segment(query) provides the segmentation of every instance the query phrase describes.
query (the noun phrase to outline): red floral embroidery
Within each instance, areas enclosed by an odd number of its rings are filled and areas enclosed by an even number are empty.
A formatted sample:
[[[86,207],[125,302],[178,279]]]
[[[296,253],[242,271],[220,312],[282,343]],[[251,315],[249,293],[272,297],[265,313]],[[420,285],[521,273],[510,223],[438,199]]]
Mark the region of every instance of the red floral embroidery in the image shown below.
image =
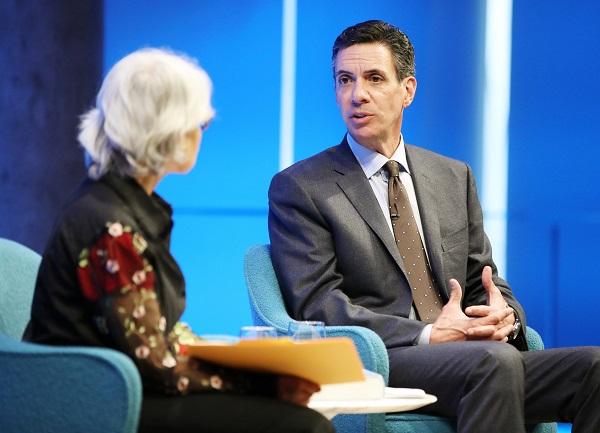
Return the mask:
[[[127,226],[124,230],[116,230],[115,227],[120,228],[120,224],[114,223],[108,225],[107,229],[87,252],[82,253],[84,259],[80,258],[78,269],[78,279],[84,296],[91,301],[96,301],[103,296],[119,291],[124,293],[129,290],[137,291],[143,288],[154,291],[154,271],[139,252],[139,240],[143,238],[138,234],[133,234]],[[138,242],[137,249],[134,245],[134,238]]]

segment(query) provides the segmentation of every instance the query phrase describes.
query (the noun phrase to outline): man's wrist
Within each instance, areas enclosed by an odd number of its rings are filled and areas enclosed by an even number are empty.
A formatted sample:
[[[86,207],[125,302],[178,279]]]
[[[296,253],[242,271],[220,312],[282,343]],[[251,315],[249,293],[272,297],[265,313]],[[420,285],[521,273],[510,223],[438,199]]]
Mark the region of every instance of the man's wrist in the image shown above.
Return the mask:
[[[511,332],[508,337],[509,341],[515,340],[519,334],[521,330],[522,326],[521,322],[515,310],[513,309],[515,320],[513,324],[513,328]]]

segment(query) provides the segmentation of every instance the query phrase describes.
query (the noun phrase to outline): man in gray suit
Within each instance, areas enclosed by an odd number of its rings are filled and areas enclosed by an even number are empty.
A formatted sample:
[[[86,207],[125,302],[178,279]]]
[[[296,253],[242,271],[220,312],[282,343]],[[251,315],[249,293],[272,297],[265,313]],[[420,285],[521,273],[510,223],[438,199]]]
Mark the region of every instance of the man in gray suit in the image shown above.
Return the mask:
[[[573,432],[600,432],[600,349],[590,347],[527,352],[525,337],[525,313],[506,282],[497,275],[483,221],[472,172],[466,164],[405,143],[401,131],[403,111],[413,102],[416,90],[413,46],[403,32],[382,21],[368,21],[345,29],[335,41],[332,54],[336,99],[348,131],[342,143],[296,164],[274,176],[269,192],[269,225],[273,263],[289,311],[296,319],[323,320],[329,325],[358,325],[370,328],[381,336],[389,353],[391,386],[422,388],[438,396],[438,402],[426,408],[426,412],[456,418],[458,432],[525,432],[525,424],[555,420],[573,422]]]

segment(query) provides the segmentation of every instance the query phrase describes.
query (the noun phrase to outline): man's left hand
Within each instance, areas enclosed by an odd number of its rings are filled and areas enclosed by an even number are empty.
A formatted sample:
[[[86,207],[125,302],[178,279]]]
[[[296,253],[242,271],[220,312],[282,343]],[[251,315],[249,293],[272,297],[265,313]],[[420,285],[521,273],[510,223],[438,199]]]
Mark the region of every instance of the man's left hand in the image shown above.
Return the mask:
[[[466,314],[471,317],[484,317],[508,306],[501,292],[494,283],[492,277],[492,270],[490,266],[485,266],[482,272],[482,283],[485,290],[486,290],[488,301],[487,305],[478,305],[467,307],[465,311]],[[498,324],[493,340],[503,340],[509,336],[513,330],[515,319],[514,314],[510,314]]]

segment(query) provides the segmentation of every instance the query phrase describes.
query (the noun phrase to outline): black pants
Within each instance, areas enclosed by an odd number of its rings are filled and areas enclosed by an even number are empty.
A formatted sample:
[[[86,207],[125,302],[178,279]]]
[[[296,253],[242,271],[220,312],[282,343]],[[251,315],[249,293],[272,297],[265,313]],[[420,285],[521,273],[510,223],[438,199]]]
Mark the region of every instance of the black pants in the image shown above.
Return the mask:
[[[459,342],[443,344],[406,347],[389,350],[390,362],[390,386],[422,388],[438,397],[438,403],[423,408],[423,412],[449,417],[456,419],[458,433],[524,433],[525,425],[549,421],[572,422],[574,433],[600,433],[600,347],[565,348],[526,352],[520,352],[508,344],[496,342]]]
[[[155,395],[144,395],[138,433],[169,433],[173,432],[210,433],[334,433],[333,425],[320,414],[310,409],[281,401],[274,398],[251,396],[245,396],[223,393],[202,393],[178,397]]]

